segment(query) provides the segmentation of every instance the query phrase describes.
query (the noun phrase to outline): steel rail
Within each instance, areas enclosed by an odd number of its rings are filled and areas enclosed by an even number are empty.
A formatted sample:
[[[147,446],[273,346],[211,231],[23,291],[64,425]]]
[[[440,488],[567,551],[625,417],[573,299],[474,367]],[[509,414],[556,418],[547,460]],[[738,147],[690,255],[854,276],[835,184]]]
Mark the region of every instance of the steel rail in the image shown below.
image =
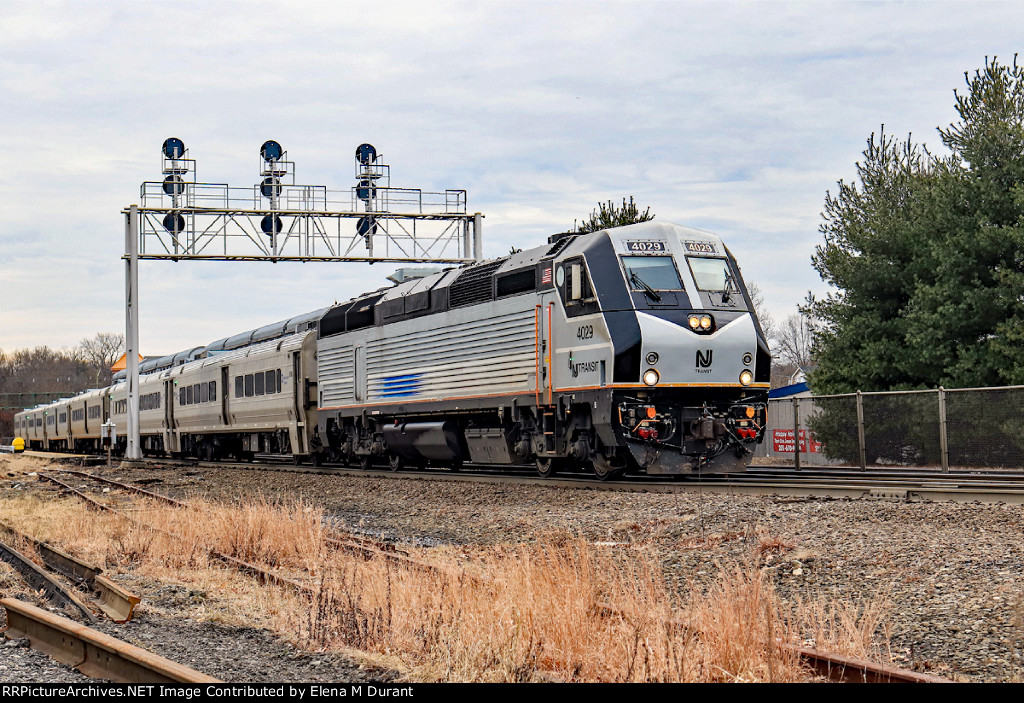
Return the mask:
[[[224,563],[247,575],[257,578],[263,584],[272,584],[285,587],[308,596],[316,595],[314,590],[289,578],[281,576],[269,570],[210,548],[207,552],[211,557]],[[40,473],[39,478],[53,483],[77,496],[93,508],[113,513],[120,516],[129,521],[155,531],[175,537],[173,534],[133,518],[114,508],[100,503],[53,477]],[[181,505],[186,505],[176,501],[172,501]]]
[[[65,469],[59,469],[59,473],[64,473],[92,480],[135,493],[146,496],[155,500],[177,507],[189,507],[186,502],[180,501],[164,495],[149,491],[140,487],[122,483],[93,474],[85,472]]]
[[[2,598],[0,604],[6,612],[7,626],[3,633],[10,639],[26,637],[30,640],[32,647],[44,652],[57,661],[73,667],[88,676],[124,683],[221,683],[217,679],[95,630],[13,598]]]
[[[6,543],[0,542],[0,559],[10,565],[21,574],[27,583],[33,588],[43,593],[47,600],[62,608],[78,612],[87,622],[95,622],[96,618],[90,609],[76,596],[72,592],[34,563],[29,558]]]
[[[122,624],[131,620],[134,614],[135,606],[141,602],[140,598],[103,576],[101,567],[90,564],[56,548],[19,531],[0,520],[0,529],[32,545],[48,568],[91,589],[97,595],[97,605],[104,614],[115,623]]]
[[[410,568],[444,573],[455,576],[442,566],[419,560],[393,548],[389,549],[379,544],[369,544],[367,540],[354,536],[349,536],[344,539],[328,537],[324,540],[331,549],[359,552],[370,558],[380,557]],[[296,582],[225,554],[212,550],[211,555],[233,566],[237,569],[256,577],[264,582],[288,587],[308,595],[313,595],[312,589]],[[181,508],[190,508],[190,504],[133,485],[115,481],[84,472],[67,470],[58,471],[103,483],[130,492],[142,495]]]
[[[685,481],[660,479],[628,480],[600,482],[583,475],[576,477],[569,475],[546,478],[509,472],[489,470],[475,472],[465,466],[457,473],[435,470],[392,472],[387,470],[290,466],[275,464],[192,462],[188,466],[207,469],[222,468],[385,478],[396,478],[485,483],[502,483],[596,490],[669,493],[705,493],[735,495],[776,495],[808,497],[862,499],[929,500],[933,501],[1024,504],[1024,488],[980,482],[955,484],[944,478],[928,477],[920,481],[874,481],[868,476],[855,476],[848,480],[829,480],[817,477],[809,479],[796,472],[790,477],[753,477],[749,479],[740,474],[688,477]],[[156,465],[171,463],[164,460],[152,460]]]
[[[795,651],[803,662],[820,674],[832,681],[848,683],[954,683],[952,680],[874,662],[787,644],[779,644],[780,648]]]
[[[331,475],[391,477],[490,483],[509,483],[621,491],[642,491],[666,493],[702,492],[733,495],[775,495],[834,498],[1005,504],[1024,504],[1024,473],[1009,478],[1002,472],[979,474],[945,474],[848,471],[836,474],[817,466],[814,470],[770,470],[766,467],[753,467],[748,473],[681,477],[634,477],[626,481],[600,482],[587,475],[566,475],[545,479],[536,476],[523,466],[518,473],[466,465],[458,474],[436,469],[404,471],[396,474],[387,470],[296,466],[267,462],[209,462],[175,459],[144,459],[141,464],[272,471]],[[1018,487],[1014,478],[1023,482]]]

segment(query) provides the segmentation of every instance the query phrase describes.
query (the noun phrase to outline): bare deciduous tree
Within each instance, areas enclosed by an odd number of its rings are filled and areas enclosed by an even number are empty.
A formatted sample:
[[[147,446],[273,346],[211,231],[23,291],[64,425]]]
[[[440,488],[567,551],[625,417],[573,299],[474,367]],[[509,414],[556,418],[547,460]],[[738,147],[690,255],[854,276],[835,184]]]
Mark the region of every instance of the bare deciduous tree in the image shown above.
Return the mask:
[[[106,383],[110,382],[111,376],[110,368],[120,357],[124,353],[125,345],[124,335],[113,333],[99,333],[91,339],[82,339],[77,350],[82,358],[95,372],[95,384]]]
[[[804,369],[811,365],[813,361],[812,343],[813,339],[812,329],[806,317],[798,314],[788,316],[779,328],[775,345],[775,351],[780,359]]]
[[[770,347],[774,348],[774,343],[776,328],[774,319],[770,312],[766,309],[764,294],[756,283],[748,280],[745,284],[759,322]]]

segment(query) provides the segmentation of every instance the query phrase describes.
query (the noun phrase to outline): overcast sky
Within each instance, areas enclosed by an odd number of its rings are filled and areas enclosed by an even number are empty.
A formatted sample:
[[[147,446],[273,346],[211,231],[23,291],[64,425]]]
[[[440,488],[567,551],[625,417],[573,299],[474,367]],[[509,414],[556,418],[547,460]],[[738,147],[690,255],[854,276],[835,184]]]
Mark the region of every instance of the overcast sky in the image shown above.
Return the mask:
[[[811,264],[825,192],[851,176],[868,137],[884,123],[888,133],[913,136],[941,153],[935,129],[954,120],[953,91],[991,55],[1009,62],[1021,46],[1024,3],[546,2],[445,3],[21,2],[2,1],[0,14],[0,349],[70,346],[101,331],[124,331],[123,207],[138,201],[140,183],[162,179],[159,148],[166,137],[181,137],[198,163],[199,180],[249,186],[258,181],[259,145],[276,138],[296,163],[297,181],[344,189],[353,184],[353,151],[362,142],[373,143],[391,166],[392,184],[430,190],[467,189],[470,210],[484,213],[485,256],[540,245],[549,234],[565,230],[603,201],[631,195],[661,219],[721,234],[739,261],[745,278],[758,283],[776,320],[793,313],[808,291],[825,291]],[[383,285],[394,264],[141,263],[141,351],[148,355],[174,352],[324,306]]]

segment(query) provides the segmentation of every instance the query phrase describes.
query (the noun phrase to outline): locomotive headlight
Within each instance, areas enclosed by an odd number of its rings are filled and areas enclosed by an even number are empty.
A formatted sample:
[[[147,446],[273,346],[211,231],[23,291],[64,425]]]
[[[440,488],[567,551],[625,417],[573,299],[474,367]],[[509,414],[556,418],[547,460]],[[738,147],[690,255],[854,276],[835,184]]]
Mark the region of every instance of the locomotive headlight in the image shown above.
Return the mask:
[[[707,330],[711,327],[712,321],[710,316],[705,315],[700,318],[700,326],[703,330]]]
[[[739,380],[742,385],[747,386],[751,384],[753,379],[753,373],[749,370],[743,370],[739,376]]]
[[[695,315],[691,315],[688,320],[688,323],[692,330],[696,330],[700,328],[701,321],[699,316]]]
[[[644,383],[649,386],[655,386],[659,382],[660,378],[660,374],[654,369],[649,369],[645,371],[642,378]]]

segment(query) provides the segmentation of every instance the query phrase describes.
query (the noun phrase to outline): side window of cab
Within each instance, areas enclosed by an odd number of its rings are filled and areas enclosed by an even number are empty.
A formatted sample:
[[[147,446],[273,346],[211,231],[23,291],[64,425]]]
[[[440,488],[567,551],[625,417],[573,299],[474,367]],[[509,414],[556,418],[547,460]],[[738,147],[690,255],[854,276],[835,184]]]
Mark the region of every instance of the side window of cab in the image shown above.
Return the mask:
[[[599,307],[583,257],[574,257],[561,261],[555,265],[555,282],[568,317],[575,317],[599,312]]]

